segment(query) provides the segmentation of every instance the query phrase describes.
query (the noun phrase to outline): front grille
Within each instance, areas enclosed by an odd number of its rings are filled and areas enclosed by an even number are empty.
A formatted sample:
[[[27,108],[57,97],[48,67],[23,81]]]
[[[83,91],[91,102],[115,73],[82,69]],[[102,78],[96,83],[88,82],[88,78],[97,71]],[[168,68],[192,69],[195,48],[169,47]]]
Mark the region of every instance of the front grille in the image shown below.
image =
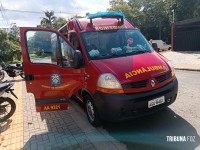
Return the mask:
[[[172,77],[171,73],[170,73],[156,77],[156,81],[159,83],[161,83],[167,80]]]
[[[122,87],[125,89],[128,88],[143,88],[147,86],[148,80],[141,80],[143,81],[134,82],[123,84],[122,83]]]

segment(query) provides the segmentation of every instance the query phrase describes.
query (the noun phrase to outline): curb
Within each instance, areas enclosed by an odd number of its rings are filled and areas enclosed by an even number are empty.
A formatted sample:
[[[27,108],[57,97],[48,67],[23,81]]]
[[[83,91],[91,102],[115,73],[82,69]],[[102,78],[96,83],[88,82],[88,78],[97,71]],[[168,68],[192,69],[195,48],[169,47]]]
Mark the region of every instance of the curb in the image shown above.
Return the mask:
[[[196,71],[200,72],[200,69],[196,69],[184,68],[178,68],[174,67],[175,70],[179,70],[192,71]]]
[[[97,150],[125,150],[127,149],[125,144],[115,139],[111,136],[109,134],[106,130],[101,127],[96,128],[90,125],[87,119],[87,117],[83,109],[79,106],[78,106],[76,102],[73,102],[73,100],[70,100],[69,102],[75,110],[78,113],[72,113],[71,116],[76,119],[74,119],[76,123],[82,130],[91,141],[93,143]]]

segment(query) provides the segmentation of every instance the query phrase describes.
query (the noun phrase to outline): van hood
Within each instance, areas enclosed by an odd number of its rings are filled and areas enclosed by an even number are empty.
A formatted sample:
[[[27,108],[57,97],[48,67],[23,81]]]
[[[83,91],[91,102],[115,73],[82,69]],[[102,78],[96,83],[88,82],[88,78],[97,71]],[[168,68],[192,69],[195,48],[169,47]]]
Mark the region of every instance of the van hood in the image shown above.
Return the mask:
[[[151,52],[153,53],[147,53],[130,56],[114,58],[107,59],[101,60],[93,60],[91,63],[95,65],[98,69],[100,72],[100,74],[105,73],[112,73],[119,80],[121,84],[132,81],[139,81],[145,79],[154,78],[154,77],[169,71],[170,69],[168,65],[165,61],[164,58],[155,52]]]

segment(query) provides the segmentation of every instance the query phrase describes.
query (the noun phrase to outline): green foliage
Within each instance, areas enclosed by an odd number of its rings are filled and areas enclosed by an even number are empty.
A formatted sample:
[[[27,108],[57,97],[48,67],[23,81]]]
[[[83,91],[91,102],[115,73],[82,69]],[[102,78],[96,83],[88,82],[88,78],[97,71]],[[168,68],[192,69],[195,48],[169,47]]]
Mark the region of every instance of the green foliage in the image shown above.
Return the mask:
[[[13,23],[10,29],[10,32],[12,36],[14,36],[13,40],[18,40],[17,36],[18,38],[19,36],[19,29],[16,24],[17,23]]]
[[[200,0],[146,0],[130,0],[126,1],[120,0],[110,0],[110,2],[111,8],[107,10],[110,11],[120,11],[124,13],[129,21],[140,29],[147,39],[160,39],[168,41],[170,41],[171,27],[173,22],[173,18],[176,22],[177,21],[194,18],[195,17],[200,17]],[[171,11],[174,11],[174,19],[173,16],[173,12]]]
[[[0,30],[0,56],[3,61],[8,62],[12,62],[17,60],[20,61],[21,59],[21,55],[20,46],[19,37],[17,33],[15,34],[14,35],[11,28],[11,31],[8,33],[4,31]]]
[[[114,6],[107,10],[110,11],[119,11],[124,13],[127,19],[133,23],[134,22],[134,18],[138,15],[134,13],[133,14],[134,10],[131,6],[124,2],[123,4],[119,4],[121,3],[113,5]]]
[[[122,4],[126,2],[123,0],[110,0],[109,2],[111,6],[114,6],[118,4]]]
[[[52,28],[53,23],[55,22],[56,18],[54,15],[54,11],[45,11],[44,14],[45,12],[45,17],[42,17],[41,23],[40,23],[42,27],[47,27]]]
[[[59,28],[66,24],[67,20],[65,18],[59,17],[58,18],[55,16],[54,15],[54,11],[45,11],[44,14],[45,12],[45,17],[42,17],[41,22],[40,20],[40,25],[39,25],[36,27],[50,28],[58,30]]]
[[[193,13],[194,17],[200,17],[200,0],[197,0],[197,1],[194,7],[194,12]]]
[[[64,18],[60,17],[56,19],[54,25],[53,23],[53,28],[57,30],[59,29],[67,23],[67,20]]]

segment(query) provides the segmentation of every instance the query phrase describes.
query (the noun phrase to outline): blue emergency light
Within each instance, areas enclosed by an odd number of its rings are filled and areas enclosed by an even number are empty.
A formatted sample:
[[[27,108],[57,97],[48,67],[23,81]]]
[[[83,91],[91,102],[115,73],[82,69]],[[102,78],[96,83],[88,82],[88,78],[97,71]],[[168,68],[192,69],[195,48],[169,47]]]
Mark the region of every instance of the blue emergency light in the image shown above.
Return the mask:
[[[125,15],[121,12],[101,12],[93,14],[88,14],[87,17],[88,18],[90,19],[90,23],[92,24],[92,19],[97,18],[112,18],[121,19],[121,24],[125,23],[124,22],[124,19]]]
[[[100,12],[98,13],[92,14],[88,14],[87,17],[91,19],[96,18],[101,18],[99,17],[106,18],[118,18],[125,17],[125,15],[121,12]]]

